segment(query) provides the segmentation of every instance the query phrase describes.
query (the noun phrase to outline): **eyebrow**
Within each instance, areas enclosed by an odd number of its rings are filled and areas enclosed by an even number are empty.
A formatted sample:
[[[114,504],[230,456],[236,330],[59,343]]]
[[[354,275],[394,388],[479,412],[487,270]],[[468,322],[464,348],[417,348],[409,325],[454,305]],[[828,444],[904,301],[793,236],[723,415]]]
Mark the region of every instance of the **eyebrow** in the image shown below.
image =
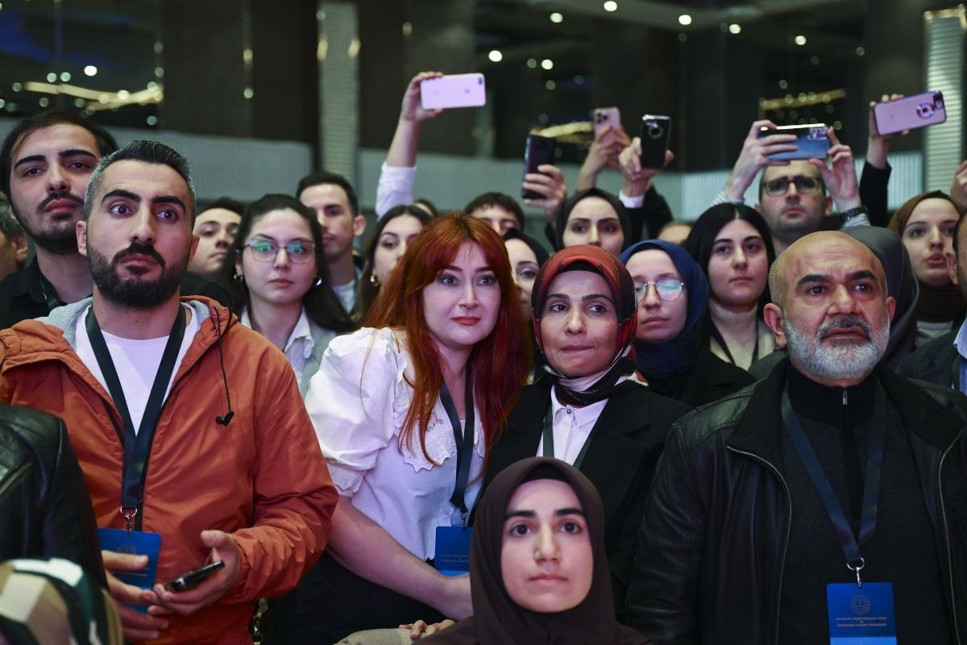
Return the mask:
[[[505,521],[515,517],[532,518],[536,518],[537,516],[536,512],[532,510],[515,510],[511,511],[508,511],[505,516]],[[554,515],[560,517],[560,516],[577,515],[584,517],[584,513],[580,508],[572,507],[564,507],[566,508],[555,509]]]
[[[614,301],[612,297],[606,294],[601,294],[593,293],[581,297],[581,301],[585,302],[598,299],[604,299],[613,303]],[[570,295],[561,293],[549,293],[546,297],[547,299],[556,298],[564,299],[570,301],[571,297]]]
[[[113,197],[121,197],[139,203],[143,201],[140,196],[130,191],[119,188],[110,191],[104,195],[101,201],[102,203]],[[174,204],[178,205],[183,209],[187,210],[183,201],[179,198],[173,195],[164,195],[153,198],[151,201],[152,204]]]
[[[71,149],[67,150],[61,151],[58,154],[58,158],[62,159],[70,157],[81,156],[89,157],[95,160],[97,159],[96,155],[84,149]],[[38,162],[46,162],[46,157],[43,155],[32,155],[20,159],[14,164],[14,168],[27,164]]]
[[[741,242],[747,242],[751,240],[755,240],[764,241],[764,238],[760,235],[756,234],[747,236],[741,239]],[[713,241],[713,245],[721,242],[724,243],[732,243],[735,241],[730,238],[718,238]]]
[[[826,282],[830,280],[830,276],[823,274],[806,274],[797,283],[797,287],[807,284]],[[846,276],[848,281],[852,281],[864,279],[870,279],[876,281],[876,275],[870,270],[862,270],[850,273]]]
[[[491,272],[494,271],[489,265],[485,265],[485,266],[478,268],[473,271],[475,273]],[[442,270],[448,270],[463,273],[464,269],[461,268],[454,265],[448,265]]]

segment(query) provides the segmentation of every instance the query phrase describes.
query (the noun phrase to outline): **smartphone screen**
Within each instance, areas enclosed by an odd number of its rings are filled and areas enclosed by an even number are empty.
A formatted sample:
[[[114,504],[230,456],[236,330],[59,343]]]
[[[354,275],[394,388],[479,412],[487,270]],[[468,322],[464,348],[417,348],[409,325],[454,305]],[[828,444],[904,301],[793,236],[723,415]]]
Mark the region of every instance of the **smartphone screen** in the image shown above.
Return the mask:
[[[776,128],[763,127],[758,134],[759,138],[775,134],[794,134],[797,138],[793,143],[796,147],[795,151],[781,152],[770,155],[770,159],[781,160],[790,160],[816,158],[825,159],[828,153],[829,143],[827,132],[828,127],[824,124],[807,124],[803,125],[783,126]]]

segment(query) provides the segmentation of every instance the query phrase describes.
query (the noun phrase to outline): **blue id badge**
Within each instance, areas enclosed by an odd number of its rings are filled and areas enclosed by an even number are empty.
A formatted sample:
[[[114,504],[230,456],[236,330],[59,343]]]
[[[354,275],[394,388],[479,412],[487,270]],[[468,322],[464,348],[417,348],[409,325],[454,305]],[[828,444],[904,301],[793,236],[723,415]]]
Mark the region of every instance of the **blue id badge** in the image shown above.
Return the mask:
[[[449,526],[437,526],[436,531],[435,556],[434,563],[437,570],[448,576],[455,576],[464,574],[469,572],[469,551],[472,531],[471,527]]]
[[[892,584],[886,583],[864,582],[860,588],[854,583],[832,583],[827,585],[827,593],[830,639],[831,645],[897,645],[896,633]]]
[[[148,564],[143,570],[130,572],[111,572],[115,577],[123,583],[139,587],[143,589],[151,589],[156,581],[157,572],[161,541],[161,535],[158,533],[109,528],[98,528],[101,549],[127,554],[148,556]],[[147,612],[148,605],[141,605],[129,604],[128,606],[143,613]]]

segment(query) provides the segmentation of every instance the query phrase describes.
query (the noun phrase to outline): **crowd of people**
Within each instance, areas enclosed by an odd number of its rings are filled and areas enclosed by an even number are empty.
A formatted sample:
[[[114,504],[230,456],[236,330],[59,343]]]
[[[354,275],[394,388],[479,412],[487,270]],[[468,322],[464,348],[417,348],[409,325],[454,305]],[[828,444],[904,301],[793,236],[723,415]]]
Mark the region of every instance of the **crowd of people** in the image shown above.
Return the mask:
[[[138,140],[120,148],[106,129],[68,112],[50,111],[20,121],[0,146],[0,186],[11,211],[0,216],[0,450],[0,641],[35,642],[39,622],[5,601],[42,578],[67,597],[57,605],[78,642],[235,643],[589,643],[819,643],[846,636],[937,643],[967,643],[967,334],[966,161],[948,189],[914,195],[892,215],[886,209],[889,141],[870,124],[866,162],[858,179],[852,152],[830,128],[828,157],[780,162],[774,156],[795,150],[794,134],[760,134],[770,121],[754,121],[723,189],[703,213],[672,213],[654,183],[662,169],[641,166],[641,143],[615,124],[597,130],[573,192],[554,165],[541,165],[518,185],[472,197],[460,212],[445,213],[413,194],[420,132],[440,111],[421,108],[421,83],[441,74],[424,71],[409,82],[379,181],[376,225],[368,234],[354,186],[335,172],[310,173],[288,194],[267,194],[247,205],[226,197],[198,207],[187,159],[163,143]],[[543,211],[545,241],[527,235],[521,203],[501,190],[529,192],[524,205]],[[595,186],[607,168],[624,178],[617,196]],[[76,588],[99,602],[76,603]],[[757,202],[743,201],[757,180]]]

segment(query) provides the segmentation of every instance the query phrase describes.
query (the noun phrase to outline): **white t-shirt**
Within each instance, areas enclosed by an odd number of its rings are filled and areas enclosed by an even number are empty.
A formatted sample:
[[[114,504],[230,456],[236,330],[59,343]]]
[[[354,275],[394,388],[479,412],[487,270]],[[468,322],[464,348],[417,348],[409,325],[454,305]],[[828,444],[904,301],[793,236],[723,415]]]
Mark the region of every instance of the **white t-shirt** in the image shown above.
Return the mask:
[[[127,339],[101,331],[116,369],[135,432],[139,431],[149,395],[162,359],[168,336],[149,339]],[[85,322],[90,306],[77,319],[75,329],[76,351],[80,359],[110,395],[110,391],[99,366],[88,336]],[[185,333],[165,394],[165,400],[170,392],[171,386],[185,355],[200,327],[197,315],[192,314],[186,326]]]
[[[421,559],[434,558],[436,526],[450,526],[458,511],[449,501],[455,487],[457,447],[449,419],[438,397],[425,436],[426,451],[436,464],[427,459],[417,441],[400,449],[397,441],[412,400],[413,390],[403,377],[406,372],[412,381],[412,367],[402,339],[389,329],[364,328],[350,335],[339,336],[332,340],[323,356],[319,371],[312,377],[305,401],[335,486],[341,495],[352,498],[353,505],[385,530],[400,544]],[[475,411],[474,445],[468,486],[465,495],[467,508],[473,508],[481,487],[485,445],[479,411]]]

